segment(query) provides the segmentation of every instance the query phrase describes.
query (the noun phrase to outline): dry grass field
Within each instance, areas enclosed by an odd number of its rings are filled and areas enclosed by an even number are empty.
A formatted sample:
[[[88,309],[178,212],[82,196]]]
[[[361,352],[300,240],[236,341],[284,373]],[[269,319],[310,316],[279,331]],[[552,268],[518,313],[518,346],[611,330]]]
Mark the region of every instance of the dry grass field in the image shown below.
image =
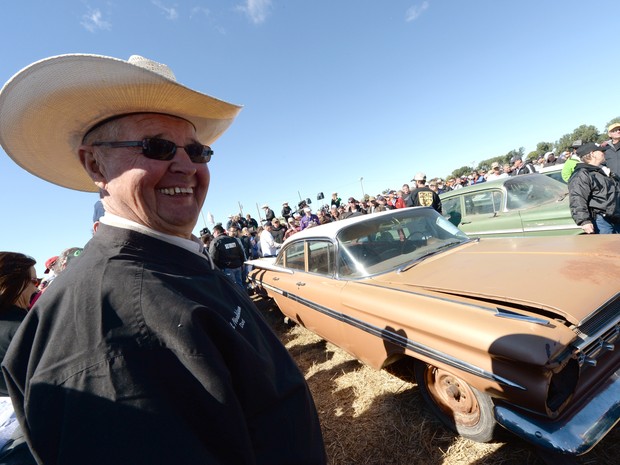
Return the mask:
[[[443,427],[426,409],[415,382],[404,381],[384,371],[376,371],[360,363],[340,349],[299,326],[286,326],[276,305],[266,299],[256,298],[257,304],[293,357],[304,374],[312,392],[319,414],[330,465],[460,465],[464,464],[487,465],[533,465],[573,463],[585,465],[614,465],[620,463],[620,427],[616,427],[592,452],[574,460],[565,460],[561,457],[544,457],[532,447],[501,429],[495,443],[479,444],[459,437]]]

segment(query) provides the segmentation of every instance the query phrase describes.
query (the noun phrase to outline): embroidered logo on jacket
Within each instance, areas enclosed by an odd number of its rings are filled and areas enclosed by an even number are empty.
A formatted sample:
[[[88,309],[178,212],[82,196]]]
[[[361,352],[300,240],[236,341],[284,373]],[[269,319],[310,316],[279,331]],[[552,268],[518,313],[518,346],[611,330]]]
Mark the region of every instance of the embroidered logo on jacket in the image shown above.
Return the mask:
[[[241,307],[238,306],[234,311],[234,316],[231,321],[230,324],[234,329],[237,329],[237,327],[242,328],[244,327],[245,321],[245,320],[241,318]]]

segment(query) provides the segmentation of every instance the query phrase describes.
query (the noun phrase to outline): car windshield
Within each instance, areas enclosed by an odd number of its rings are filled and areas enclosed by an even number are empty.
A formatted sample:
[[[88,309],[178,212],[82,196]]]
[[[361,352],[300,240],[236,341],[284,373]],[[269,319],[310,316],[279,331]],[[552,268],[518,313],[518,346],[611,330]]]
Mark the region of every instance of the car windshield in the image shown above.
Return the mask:
[[[414,262],[449,246],[455,246],[469,240],[465,234],[431,208],[412,208],[401,210],[395,210],[389,215],[381,215],[375,218],[371,217],[343,229],[337,237],[339,243],[337,265],[339,275],[345,277],[360,277],[383,273]]]
[[[534,207],[565,197],[567,190],[567,186],[547,176],[535,174],[536,175],[516,176],[508,179],[504,184],[507,194],[507,209],[510,210]]]

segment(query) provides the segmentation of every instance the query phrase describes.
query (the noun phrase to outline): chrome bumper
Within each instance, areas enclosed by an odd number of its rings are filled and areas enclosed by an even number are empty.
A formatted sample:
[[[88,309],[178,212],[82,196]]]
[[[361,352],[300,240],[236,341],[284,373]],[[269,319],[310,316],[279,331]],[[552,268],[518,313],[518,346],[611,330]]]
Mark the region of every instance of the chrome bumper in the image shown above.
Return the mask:
[[[620,420],[620,368],[609,377],[606,382],[589,396],[581,409],[576,411],[569,416],[556,421],[545,419],[534,418],[526,412],[515,410],[502,406],[495,406],[495,415],[498,423],[513,433],[537,446],[565,454],[578,455],[584,454],[594,447]]]

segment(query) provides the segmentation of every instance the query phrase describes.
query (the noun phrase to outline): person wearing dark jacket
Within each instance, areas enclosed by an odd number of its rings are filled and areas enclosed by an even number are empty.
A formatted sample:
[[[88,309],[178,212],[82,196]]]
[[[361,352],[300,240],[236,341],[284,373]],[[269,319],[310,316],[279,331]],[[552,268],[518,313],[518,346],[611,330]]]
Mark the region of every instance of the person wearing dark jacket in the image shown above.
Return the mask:
[[[431,207],[441,214],[442,212],[442,207],[441,200],[438,194],[426,185],[426,175],[420,172],[415,175],[411,182],[416,182],[416,188],[412,190],[410,195],[412,204],[414,206],[422,206]]]
[[[235,237],[228,236],[222,225],[216,224],[213,228],[213,239],[210,244],[209,249],[209,253],[216,266],[233,282],[244,288],[242,267],[246,258],[241,241]]]
[[[610,170],[613,173],[620,176],[620,123],[614,123],[608,126],[608,134],[611,139],[604,144],[605,152],[605,164]]]
[[[96,55],[60,55],[34,63],[16,74],[0,91],[0,143],[10,157],[36,175],[58,185],[82,191],[101,192],[105,212],[100,225],[78,260],[59,276],[28,313],[14,337],[1,366],[14,408],[32,452],[39,464],[139,465],[154,464],[245,464],[250,465],[325,464],[326,458],[317,412],[303,375],[244,291],[230,281],[202,252],[202,244],[192,235],[211,182],[208,164],[213,152],[209,146],[229,127],[241,108],[179,84],[168,66],[134,55],[128,61]]]
[[[605,160],[604,148],[592,143],[586,143],[576,150],[576,154],[580,157],[582,162],[577,164],[568,184],[571,214],[576,223],[588,234],[620,234],[620,179],[607,168],[602,165]]]
[[[275,218],[275,214],[273,210],[266,204],[265,203],[262,207],[265,213],[265,220],[269,222],[270,222]]]

